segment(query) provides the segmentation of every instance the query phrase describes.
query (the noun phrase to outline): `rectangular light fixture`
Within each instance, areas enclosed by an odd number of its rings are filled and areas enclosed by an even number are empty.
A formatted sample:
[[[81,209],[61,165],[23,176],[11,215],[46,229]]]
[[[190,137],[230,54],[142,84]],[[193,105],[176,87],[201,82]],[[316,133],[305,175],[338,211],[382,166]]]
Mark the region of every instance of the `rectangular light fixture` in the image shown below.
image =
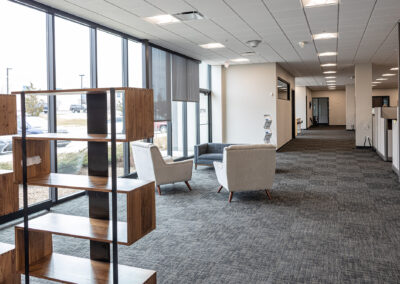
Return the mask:
[[[200,47],[207,49],[213,49],[224,48],[225,46],[223,44],[219,43],[208,43],[206,44],[201,44]]]
[[[373,84],[379,84],[383,82],[374,81],[374,82],[371,83]]]
[[[394,67],[389,70],[393,71],[398,71],[400,69],[398,67]]]
[[[338,4],[338,0],[302,0],[304,8],[305,7],[315,7],[329,5],[333,5]]]
[[[334,79],[337,77],[335,76],[326,76],[325,79]]]
[[[389,79],[386,78],[378,78],[375,80],[380,81],[384,81]]]
[[[250,60],[246,58],[235,58],[237,59],[233,59],[230,61],[235,62],[247,62]]]
[[[326,64],[321,64],[321,67],[332,67],[338,65],[335,63],[324,63]]]
[[[328,80],[325,82],[330,83],[336,83],[336,80]]]
[[[143,18],[147,21],[151,23],[159,25],[163,25],[167,24],[176,23],[180,22],[180,20],[171,15],[167,14],[163,14],[165,15],[159,15]]]
[[[318,33],[320,34],[315,34],[312,36],[314,40],[318,40],[329,39],[337,38],[338,37],[338,33]]]
[[[337,72],[335,71],[324,71],[323,74],[334,74]]]
[[[394,76],[397,74],[390,73],[386,73],[381,75],[384,77]]]
[[[339,53],[335,52],[322,52],[324,53],[319,53],[318,56],[321,57],[331,56],[335,56]]]

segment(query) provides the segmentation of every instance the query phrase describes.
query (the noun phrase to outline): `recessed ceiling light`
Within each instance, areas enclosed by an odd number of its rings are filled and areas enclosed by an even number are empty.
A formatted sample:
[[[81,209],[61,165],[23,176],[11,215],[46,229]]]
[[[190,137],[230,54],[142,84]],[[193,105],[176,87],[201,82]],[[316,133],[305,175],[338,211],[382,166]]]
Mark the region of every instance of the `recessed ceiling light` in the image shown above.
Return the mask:
[[[332,67],[338,65],[335,63],[324,63],[326,64],[321,64],[321,67]]]
[[[389,70],[393,71],[398,71],[400,69],[398,67],[394,67]]]
[[[389,80],[386,78],[378,78],[375,80],[382,81]]]
[[[337,72],[335,71],[324,71],[323,74],[334,74]]]
[[[239,54],[244,57],[249,56],[254,56],[255,54],[255,52],[252,51],[246,52]]]
[[[338,4],[338,0],[302,0],[303,2],[304,7],[312,7],[328,5],[333,5]]]
[[[200,47],[207,49],[211,49],[224,48],[225,46],[223,44],[219,43],[208,43],[206,44],[201,44]]]
[[[376,85],[372,85],[372,87],[376,87]]]
[[[371,83],[373,84],[381,84],[382,82],[375,81],[373,82]]]
[[[237,59],[233,59],[230,61],[235,62],[247,62],[250,60],[246,58],[235,58]]]
[[[172,23],[176,23],[180,22],[180,20],[171,15],[167,14],[163,15],[159,15],[150,17],[143,18],[147,21],[154,24],[163,25]]]
[[[325,82],[330,83],[336,83],[336,80],[328,80]]]
[[[338,33],[318,33],[320,34],[315,34],[312,36],[314,40],[331,39],[336,38],[338,37]]]
[[[382,76],[387,77],[391,76],[395,76],[397,74],[388,73],[384,73],[386,74],[382,74]]]
[[[329,76],[325,77],[325,79],[334,79],[337,77],[335,76]]]
[[[322,52],[324,53],[319,53],[318,55],[319,57],[332,56],[336,56],[337,54],[337,52]]]

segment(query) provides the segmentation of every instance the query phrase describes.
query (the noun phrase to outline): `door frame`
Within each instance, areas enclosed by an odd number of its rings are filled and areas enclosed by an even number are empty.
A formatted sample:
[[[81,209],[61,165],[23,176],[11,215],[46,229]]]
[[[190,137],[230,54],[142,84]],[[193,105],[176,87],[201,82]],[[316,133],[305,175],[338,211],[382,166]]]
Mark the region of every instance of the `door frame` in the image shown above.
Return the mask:
[[[296,137],[297,127],[297,123],[295,107],[295,90],[292,89],[291,92],[291,97],[292,115],[292,139],[295,139]]]
[[[319,105],[319,99],[327,99],[327,116],[328,122],[326,123],[318,123],[317,126],[320,125],[328,125],[328,126],[330,125],[330,121],[329,116],[330,118],[329,105],[329,97],[312,97],[312,110],[313,108],[313,102],[315,98],[318,102],[318,107]],[[318,114],[319,112],[319,106],[318,108]]]

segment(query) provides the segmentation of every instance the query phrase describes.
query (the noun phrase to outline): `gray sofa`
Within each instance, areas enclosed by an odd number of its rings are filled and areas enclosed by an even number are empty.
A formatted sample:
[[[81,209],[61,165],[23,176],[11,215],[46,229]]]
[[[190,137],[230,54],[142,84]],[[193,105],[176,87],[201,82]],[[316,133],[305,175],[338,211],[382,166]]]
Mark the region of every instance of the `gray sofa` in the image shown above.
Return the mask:
[[[233,144],[211,143],[205,143],[203,144],[195,145],[194,148],[194,158],[195,168],[196,170],[198,165],[205,165],[212,166],[214,161],[219,161],[220,163],[223,159],[223,152],[224,148],[229,146]]]

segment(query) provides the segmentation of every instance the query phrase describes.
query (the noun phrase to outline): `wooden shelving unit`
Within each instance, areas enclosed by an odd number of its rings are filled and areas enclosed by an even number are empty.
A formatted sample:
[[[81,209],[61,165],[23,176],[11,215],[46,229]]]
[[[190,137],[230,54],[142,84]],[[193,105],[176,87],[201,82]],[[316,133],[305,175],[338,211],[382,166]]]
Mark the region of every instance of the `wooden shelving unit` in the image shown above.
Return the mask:
[[[24,184],[24,193],[28,193],[28,186],[39,186],[57,188],[68,188],[87,191],[89,198],[89,217],[84,217],[50,213],[22,223],[15,226],[16,254],[16,268],[18,272],[37,277],[63,283],[112,283],[116,278],[121,283],[156,283],[156,272],[118,264],[118,254],[117,245],[131,245],[156,228],[154,182],[116,178],[116,142],[128,142],[152,137],[154,132],[153,111],[153,98],[152,89],[116,88],[114,89],[98,89],[21,92],[21,101],[23,105],[25,94],[55,95],[60,94],[87,94],[88,134],[78,137],[70,137],[65,134],[52,133],[26,136],[24,132],[20,135],[13,137],[14,161],[14,182]],[[59,140],[88,141],[88,176],[52,173],[50,167],[50,142]],[[53,253],[52,235],[58,235],[89,240],[91,260]],[[115,122],[115,92],[123,92],[125,102],[125,134],[119,136],[115,132],[115,124],[111,128],[111,134],[107,134],[107,92],[110,93],[111,122]],[[126,222],[118,222],[116,218],[117,210],[116,193],[126,195],[126,204],[127,218]],[[108,143],[111,143],[112,155],[112,176],[108,177]],[[110,219],[109,196],[110,192],[112,196],[112,221]],[[110,245],[112,245],[112,259]]]
[[[8,170],[0,170],[0,216],[8,215],[19,210],[19,200],[18,185],[13,183],[13,172]],[[0,136],[5,135],[12,135],[17,133],[17,118],[16,99],[16,95],[0,95]]]
[[[16,272],[15,253],[15,247],[12,245],[1,243],[0,244],[0,283],[15,284],[20,283],[20,275]]]

